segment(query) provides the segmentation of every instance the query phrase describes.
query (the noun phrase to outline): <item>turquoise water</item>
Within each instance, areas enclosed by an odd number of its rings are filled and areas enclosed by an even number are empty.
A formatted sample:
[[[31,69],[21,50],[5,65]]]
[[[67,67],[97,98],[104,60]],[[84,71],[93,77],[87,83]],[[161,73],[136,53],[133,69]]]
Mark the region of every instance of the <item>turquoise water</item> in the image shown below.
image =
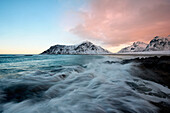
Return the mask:
[[[56,71],[62,69],[63,66],[82,66],[90,62],[93,62],[94,60],[103,58],[102,56],[88,55],[35,55],[31,56],[19,55],[0,55],[0,77],[17,77],[22,75],[23,77],[23,73],[27,73],[37,71],[46,72],[50,72],[51,70],[51,73],[56,70]]]
[[[118,62],[123,60],[126,56],[117,57],[113,56],[91,55],[35,55],[31,56],[19,55],[0,55],[0,113],[157,113],[159,110],[159,108],[151,103],[158,103],[162,102],[169,105],[170,101],[169,94],[170,96],[170,91],[167,87],[157,83],[139,78],[134,75],[140,74],[145,72],[137,68],[135,63],[124,64],[118,63]],[[106,63],[106,61],[117,61],[117,63],[112,63],[113,64]],[[145,74],[151,74],[146,71]]]

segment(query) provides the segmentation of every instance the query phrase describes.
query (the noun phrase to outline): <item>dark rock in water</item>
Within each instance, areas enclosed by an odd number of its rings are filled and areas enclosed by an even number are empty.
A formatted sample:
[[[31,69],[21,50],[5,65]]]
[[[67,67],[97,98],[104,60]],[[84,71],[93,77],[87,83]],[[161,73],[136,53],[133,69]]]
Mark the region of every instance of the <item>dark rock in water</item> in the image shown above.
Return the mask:
[[[137,74],[136,71],[131,71],[132,75],[137,76],[146,80],[155,81],[153,82],[159,83],[163,85],[165,85],[169,87],[170,89],[170,56],[163,56],[159,57],[155,56],[156,57],[143,58],[127,59],[128,60],[118,61],[109,61],[103,62],[108,64],[117,63],[124,64],[133,63],[133,62],[137,63],[137,65],[135,64],[133,68],[132,66],[132,70],[136,70],[135,69],[134,67],[138,67],[138,68],[143,71],[142,72],[140,71],[139,70]]]
[[[160,58],[156,56],[155,57],[143,58],[137,58],[128,60],[124,60],[120,63],[125,64],[133,62],[139,63],[140,64],[136,66],[139,67],[142,71],[143,69],[143,73],[137,73],[139,74],[134,73],[133,75],[139,76],[140,77],[144,79],[153,81],[167,86],[170,88],[170,56],[161,56]]]
[[[148,88],[143,85],[142,84],[138,85],[132,82],[128,82],[127,80],[126,84],[128,84],[133,90],[137,90],[138,92],[143,93],[148,92],[153,90],[149,88]]]
[[[137,58],[128,60],[124,60],[121,62],[119,63],[124,64],[131,63],[135,62],[135,64],[136,65],[132,66],[132,75],[137,76],[143,79],[153,81],[160,84],[167,86],[170,88],[170,56],[163,56],[159,57],[155,56],[156,57],[142,58]],[[147,92],[153,90],[141,85],[136,85],[135,83],[127,82],[126,82],[132,89],[136,90],[141,93],[147,94],[152,96],[156,96],[160,98],[169,98],[169,95],[166,94],[162,92],[159,92],[159,94],[150,92],[149,93]],[[168,103],[162,102],[157,103],[155,102],[149,102],[151,103],[159,108],[159,113],[170,113],[170,109],[169,107],[170,105]],[[134,69],[138,68],[137,69],[141,70],[139,71]],[[137,66],[136,64],[137,62]],[[139,73],[136,73],[137,72]]]
[[[164,102],[161,102],[157,103],[151,102],[152,104],[160,108],[159,111],[159,113],[170,113],[170,108],[169,107],[170,105]]]
[[[110,64],[117,63],[121,63],[118,61],[106,61],[104,63]]]
[[[62,79],[64,79],[68,76],[64,74],[62,74],[58,76]]]

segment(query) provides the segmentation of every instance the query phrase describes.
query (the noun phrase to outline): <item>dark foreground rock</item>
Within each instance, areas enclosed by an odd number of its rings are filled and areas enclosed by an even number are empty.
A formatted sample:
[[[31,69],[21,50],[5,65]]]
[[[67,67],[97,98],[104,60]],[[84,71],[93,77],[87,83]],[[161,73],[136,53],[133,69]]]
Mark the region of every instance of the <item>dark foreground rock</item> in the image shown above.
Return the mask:
[[[158,57],[154,56],[156,57],[142,58],[141,59],[139,58],[127,60],[124,60],[120,63],[124,64],[134,62],[138,63],[138,65],[134,65],[140,68],[138,69],[142,70],[142,72],[137,73],[133,73],[133,75],[140,77],[144,79],[153,81],[157,83],[161,83],[160,84],[168,86],[170,89],[170,56],[164,56]]]
[[[132,69],[131,72],[132,75],[139,77],[143,79],[148,80],[161,84],[170,88],[170,56],[163,56],[159,57],[155,56],[156,57],[143,58],[139,58],[131,59],[120,61],[106,61],[105,63],[111,64],[114,63],[119,63],[124,64],[133,63]],[[159,108],[159,113],[170,113],[170,105],[166,103],[162,102],[157,103],[153,102],[151,102],[151,103]],[[137,89],[139,89],[140,92],[142,86],[138,86]],[[128,85],[133,86],[133,84],[127,83]],[[143,90],[150,90],[148,89],[142,89]]]
[[[127,59],[128,60],[118,61],[107,61],[104,63],[110,64],[115,63],[126,64],[130,63],[134,63],[134,65],[132,67],[132,72],[131,70],[132,75],[137,76],[143,79],[153,81],[157,83],[161,84],[165,86],[169,86],[167,87],[170,88],[170,56],[163,56],[159,57],[155,56],[156,57],[143,58]],[[140,70],[137,70],[138,69]]]

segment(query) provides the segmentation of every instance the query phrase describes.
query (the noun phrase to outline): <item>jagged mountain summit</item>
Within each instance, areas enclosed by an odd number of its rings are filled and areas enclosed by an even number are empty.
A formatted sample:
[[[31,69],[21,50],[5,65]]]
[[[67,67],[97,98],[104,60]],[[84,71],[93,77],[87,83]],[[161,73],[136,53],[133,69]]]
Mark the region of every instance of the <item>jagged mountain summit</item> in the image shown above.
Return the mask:
[[[88,41],[86,41],[78,45],[55,45],[50,47],[50,48],[40,54],[110,54],[112,53],[107,50],[102,48],[102,47],[95,45],[92,43]]]
[[[170,40],[169,42],[170,35],[167,37],[162,37],[158,36],[154,37],[155,38],[151,40],[149,44],[147,44],[143,42],[137,42],[133,43],[133,45],[126,47],[120,50],[118,53],[129,53],[138,52],[142,52],[157,51],[170,51]]]
[[[146,48],[147,44],[143,42],[141,42],[137,41],[139,42],[134,42],[133,45],[126,47],[120,50],[118,53],[132,52],[141,52]]]
[[[170,41],[168,39],[169,35],[167,38],[158,36],[155,36],[157,37],[153,37],[155,38],[151,40],[150,43],[149,43],[144,51],[161,51],[170,50]]]

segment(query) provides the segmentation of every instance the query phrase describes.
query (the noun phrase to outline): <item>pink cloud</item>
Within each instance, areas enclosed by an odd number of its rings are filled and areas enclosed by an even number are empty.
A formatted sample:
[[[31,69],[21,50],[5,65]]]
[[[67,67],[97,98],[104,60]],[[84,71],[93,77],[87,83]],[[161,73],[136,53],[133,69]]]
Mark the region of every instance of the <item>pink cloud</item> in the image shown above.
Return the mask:
[[[71,29],[70,31],[75,34],[86,39],[90,39],[99,40],[108,45],[117,46],[121,44],[124,44],[135,41],[142,41],[147,42],[157,35],[166,36],[170,34],[170,17],[169,13],[170,9],[170,1],[168,0],[92,0],[89,5],[90,5],[90,11],[83,12],[79,12],[83,15],[81,17],[83,18],[84,22]]]

